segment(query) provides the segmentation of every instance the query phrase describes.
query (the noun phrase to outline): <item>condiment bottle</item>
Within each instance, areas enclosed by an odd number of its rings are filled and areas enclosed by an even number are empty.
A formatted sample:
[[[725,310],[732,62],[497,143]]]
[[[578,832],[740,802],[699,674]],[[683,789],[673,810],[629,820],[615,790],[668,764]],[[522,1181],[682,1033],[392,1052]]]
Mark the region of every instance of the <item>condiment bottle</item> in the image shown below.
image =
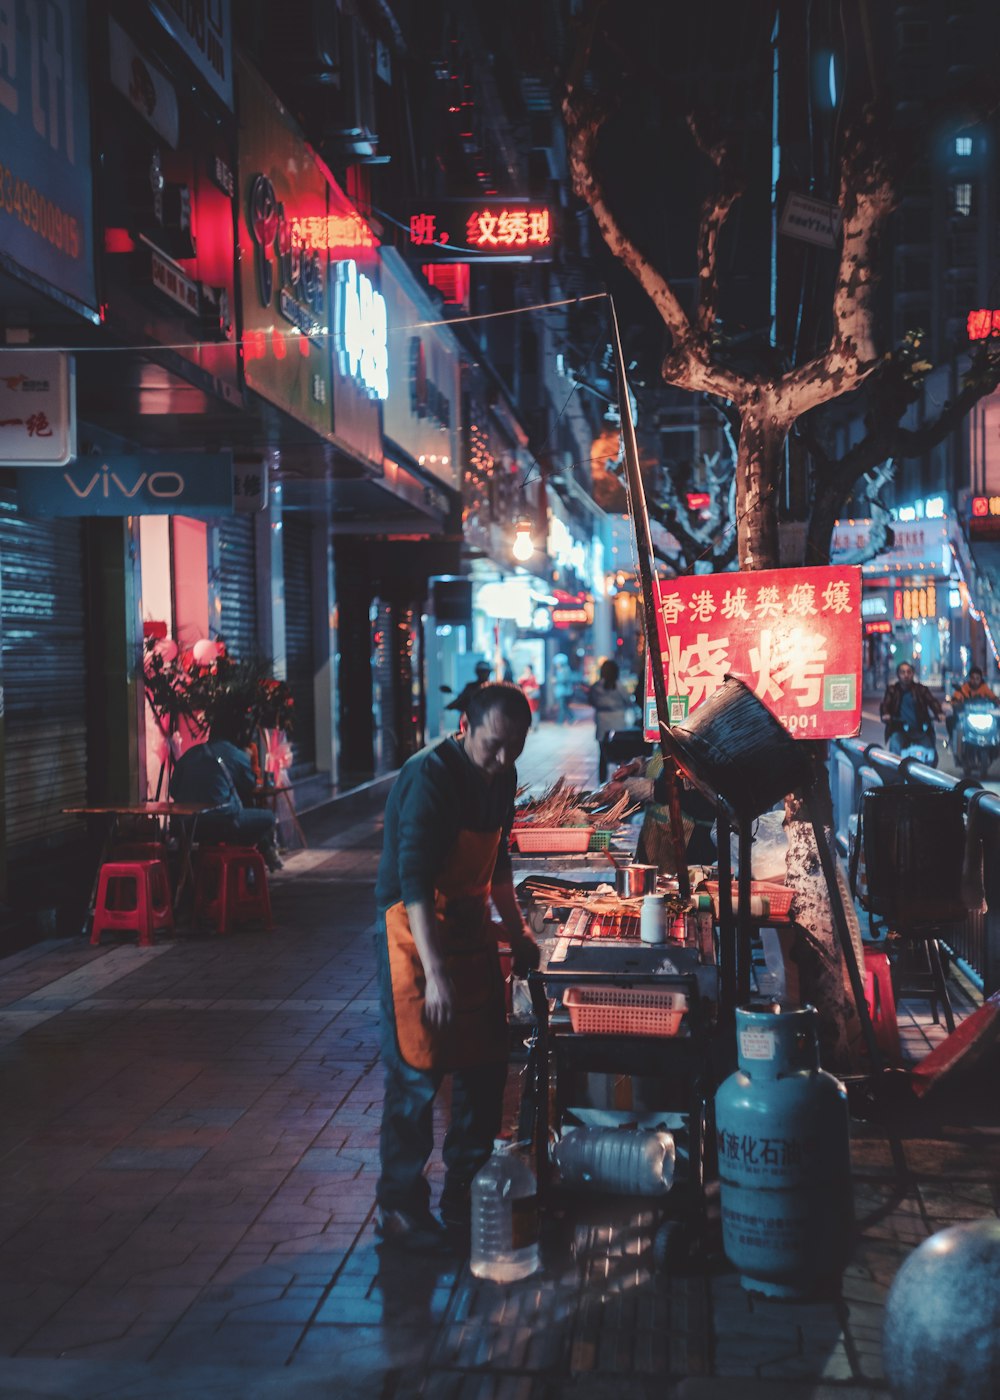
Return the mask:
[[[666,942],[666,911],[663,897],[656,895],[648,895],[643,898],[640,922],[640,938],[644,943],[657,944]]]

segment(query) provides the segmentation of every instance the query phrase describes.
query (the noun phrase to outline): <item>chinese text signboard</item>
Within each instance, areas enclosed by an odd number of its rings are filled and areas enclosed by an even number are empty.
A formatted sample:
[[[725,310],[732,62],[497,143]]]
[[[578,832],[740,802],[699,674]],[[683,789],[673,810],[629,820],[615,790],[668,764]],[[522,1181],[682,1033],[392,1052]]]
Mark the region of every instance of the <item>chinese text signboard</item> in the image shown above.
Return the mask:
[[[553,213],[547,205],[500,197],[485,197],[478,201],[442,201],[412,207],[409,220],[409,242],[411,247],[421,249],[424,255],[445,254],[456,258],[473,251],[477,261],[493,258],[530,257],[535,260],[551,260],[554,235]]]
[[[16,264],[96,312],[97,300],[94,264],[90,124],[85,56],[87,52],[86,7],[69,0],[9,0],[0,6],[0,221],[0,250]]]
[[[60,351],[0,350],[0,466],[62,466],[72,461],[76,453],[75,380],[71,358]]]
[[[856,567],[829,567],[704,575],[653,583],[669,710],[668,723],[679,723],[720,687],[728,674],[745,682],[795,738],[821,740],[858,734],[861,717],[861,570]],[[646,705],[646,724],[655,719],[655,706]]]

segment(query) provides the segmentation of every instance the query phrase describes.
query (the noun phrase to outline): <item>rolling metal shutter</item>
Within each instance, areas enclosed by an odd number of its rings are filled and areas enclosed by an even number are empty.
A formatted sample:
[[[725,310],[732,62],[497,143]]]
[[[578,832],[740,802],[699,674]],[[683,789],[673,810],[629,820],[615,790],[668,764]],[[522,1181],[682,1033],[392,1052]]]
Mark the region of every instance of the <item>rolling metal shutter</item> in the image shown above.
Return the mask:
[[[283,547],[285,590],[285,616],[287,676],[295,704],[295,726],[291,737],[295,766],[315,765],[315,655],[313,641],[313,606],[311,524],[307,518],[285,515],[283,523]]]
[[[6,720],[6,838],[10,848],[79,827],[74,818],[62,815],[62,808],[86,802],[86,653],[82,523],[78,520],[32,520],[17,516],[11,499],[0,499],[0,610],[2,614],[2,659]]]
[[[259,654],[256,568],[255,517],[251,515],[234,515],[221,520],[218,526],[220,630],[230,653],[240,660],[251,660]]]

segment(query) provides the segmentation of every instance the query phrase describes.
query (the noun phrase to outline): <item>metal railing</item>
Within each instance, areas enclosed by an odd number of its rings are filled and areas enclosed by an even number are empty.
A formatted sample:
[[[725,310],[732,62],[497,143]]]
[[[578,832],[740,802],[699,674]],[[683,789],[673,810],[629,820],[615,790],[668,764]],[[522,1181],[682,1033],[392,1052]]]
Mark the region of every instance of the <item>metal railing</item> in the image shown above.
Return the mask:
[[[960,789],[966,798],[982,789],[980,783],[964,783],[912,759],[902,759],[881,748],[856,739],[834,740],[830,746],[830,774],[836,842],[842,854],[847,855],[851,837],[851,819],[857,817],[862,792],[871,787],[903,783],[949,790]],[[944,942],[979,982],[986,997],[1000,989],[1000,798],[988,792],[977,801],[977,820],[983,834],[983,873],[987,912],[969,913],[964,920],[948,929]]]

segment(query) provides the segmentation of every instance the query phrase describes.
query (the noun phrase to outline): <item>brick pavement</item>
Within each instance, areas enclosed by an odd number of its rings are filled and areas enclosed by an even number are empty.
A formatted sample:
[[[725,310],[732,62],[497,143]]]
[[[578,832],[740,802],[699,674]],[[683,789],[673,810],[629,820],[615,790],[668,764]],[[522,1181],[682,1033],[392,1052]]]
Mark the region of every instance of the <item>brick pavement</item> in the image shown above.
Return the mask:
[[[81,940],[47,943],[5,960],[0,988],[0,1063],[5,1091],[0,1131],[0,1397],[127,1397],[382,1397],[386,1400],[613,1400],[866,1396],[882,1392],[879,1338],[885,1290],[908,1250],[944,1223],[996,1213],[1000,1186],[1000,1116],[993,1096],[975,1085],[899,1125],[908,1174],[897,1180],[886,1134],[877,1124],[854,1124],[858,1244],[838,1298],[808,1305],[777,1304],[746,1294],[723,1262],[686,1277],[656,1272],[651,1259],[652,1212],[594,1202],[550,1228],[544,1274],[507,1288],[474,1281],[460,1262],[380,1261],[372,1232],[380,1098],[370,926],[380,824],[355,814],[339,824],[326,814],[306,824],[324,845],[292,856],[272,885],[276,931],[215,938],[184,935],[151,949],[92,949]],[[539,785],[566,771],[578,781],[592,781],[597,757],[590,723],[532,734],[521,771]],[[907,1006],[908,1033],[929,1040],[939,1035],[922,1006]]]

